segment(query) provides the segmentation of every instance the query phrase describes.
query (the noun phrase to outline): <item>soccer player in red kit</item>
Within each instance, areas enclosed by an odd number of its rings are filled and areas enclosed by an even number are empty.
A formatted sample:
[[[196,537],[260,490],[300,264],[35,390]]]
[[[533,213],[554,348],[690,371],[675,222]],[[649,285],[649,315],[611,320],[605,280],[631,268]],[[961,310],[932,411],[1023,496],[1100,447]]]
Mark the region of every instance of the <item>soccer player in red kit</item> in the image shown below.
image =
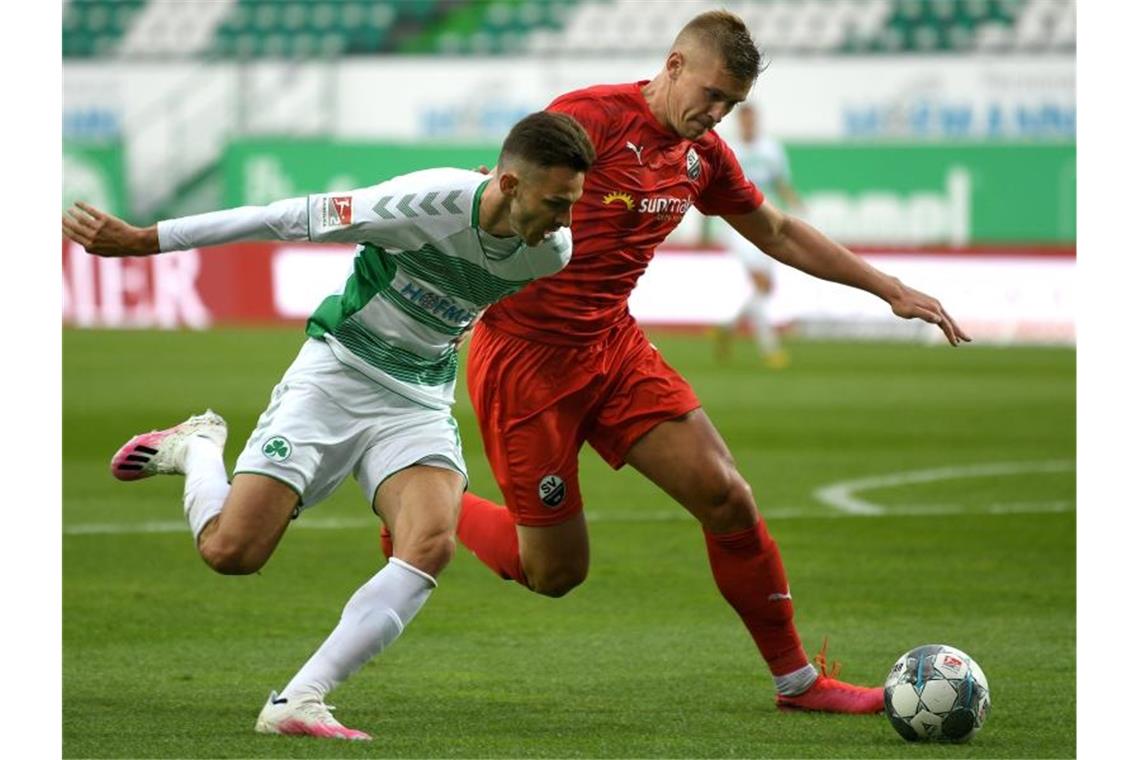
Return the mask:
[[[458,526],[458,539],[495,572],[548,596],[562,596],[586,579],[589,557],[587,531],[578,479],[578,452],[586,441],[615,469],[629,463],[692,513],[701,523],[712,573],[720,592],[742,619],[773,675],[780,707],[846,713],[871,713],[883,710],[883,689],[852,686],[817,670],[808,660],[793,622],[793,605],[779,551],[758,512],[751,490],[688,383],[657,352],[628,312],[628,297],[658,246],[693,205],[702,213],[719,215],[770,256],[817,277],[857,287],[881,297],[900,318],[918,317],[941,327],[951,345],[969,339],[935,300],[876,270],[805,223],[771,207],[743,173],[734,155],[712,128],[748,95],[761,68],[761,56],[742,20],[727,11],[712,11],[693,18],[678,35],[661,71],[652,81],[592,87],[558,97],[548,108],[574,116],[591,136],[598,154],[573,217],[574,256],[567,268],[490,307],[474,330],[469,353],[468,384],[488,457],[507,506],[465,494]]]

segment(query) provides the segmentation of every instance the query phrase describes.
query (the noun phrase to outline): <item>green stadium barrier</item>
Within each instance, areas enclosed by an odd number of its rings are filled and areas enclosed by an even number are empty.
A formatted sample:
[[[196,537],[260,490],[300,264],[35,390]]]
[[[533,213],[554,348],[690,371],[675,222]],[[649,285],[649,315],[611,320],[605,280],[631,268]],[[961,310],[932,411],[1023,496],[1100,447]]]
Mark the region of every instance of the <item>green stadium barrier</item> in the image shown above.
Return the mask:
[[[325,140],[302,140],[274,138],[236,140],[228,146],[222,158],[223,198],[227,207],[265,203],[296,195],[369,186],[394,176],[423,169],[448,166],[472,169],[481,165],[494,166],[499,146],[485,145],[439,145],[367,142],[337,142]]]
[[[1050,144],[854,145],[786,144],[795,187],[808,198],[824,193],[843,195],[852,206],[867,205],[868,198],[896,199],[902,214],[920,217],[919,203],[944,204],[951,215],[957,213],[956,205],[964,204],[967,221],[966,239],[947,242],[1024,243],[1074,244],[1076,237],[1076,151],[1074,143]],[[917,217],[900,222],[919,226],[924,222]]]
[[[825,144],[788,143],[787,147],[795,186],[813,207],[825,212],[818,221],[828,230],[842,231],[841,239],[928,245],[992,243],[1073,245],[1075,238],[1075,144],[1015,145],[955,144],[951,145]],[[366,186],[402,173],[440,166],[473,167],[495,163],[496,146],[337,142],[325,140],[252,139],[233,142],[223,156],[223,196],[226,206],[261,204],[296,195]]]
[[[63,171],[63,206],[67,209],[75,200],[82,200],[116,215],[129,217],[124,165],[124,150],[118,142],[92,144],[68,142],[64,144]]]

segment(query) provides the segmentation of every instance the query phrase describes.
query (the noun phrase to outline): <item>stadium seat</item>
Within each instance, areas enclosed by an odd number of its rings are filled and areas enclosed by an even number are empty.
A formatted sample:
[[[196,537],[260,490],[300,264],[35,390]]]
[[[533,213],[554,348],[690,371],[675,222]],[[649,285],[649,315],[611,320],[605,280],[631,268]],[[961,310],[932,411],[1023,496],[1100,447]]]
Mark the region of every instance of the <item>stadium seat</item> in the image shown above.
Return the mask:
[[[1056,17],[1051,42],[1052,47],[1061,50],[1068,50],[1075,49],[1076,41],[1076,20],[1075,3],[1070,1],[1065,4]]]
[[[313,5],[312,12],[310,16],[310,23],[312,31],[317,32],[323,32],[333,27],[337,19],[337,13],[335,5],[330,2],[321,2]]]
[[[724,6],[740,14],[766,51],[812,53],[928,53],[941,51],[1006,50],[1017,40],[1013,30],[1020,22],[1026,45],[1070,50],[1076,36],[1065,12],[1072,4],[1066,0],[737,0]],[[547,3],[559,13],[538,13],[534,0],[499,0],[486,4],[483,22],[469,27],[492,35],[525,33],[524,50],[542,54],[616,52],[645,55],[667,46],[681,24],[693,14],[722,5],[714,2],[647,3],[642,0],[583,0],[575,4]],[[439,40],[450,51],[461,47],[453,28]],[[489,46],[483,38],[479,49],[514,49],[514,45]],[[1053,7],[1047,12],[1040,9],[1042,3]],[[1044,24],[1036,17],[1044,15],[1048,20]],[[534,21],[546,18],[541,26]]]
[[[114,55],[125,30],[129,28],[133,19],[145,4],[145,0],[71,0],[63,8],[62,41],[64,57],[85,57]]]
[[[975,46],[980,51],[989,53],[1009,51],[1014,45],[1014,32],[1006,25],[994,22],[986,22],[975,29]]]
[[[66,58],[113,55],[250,57],[295,57],[379,54],[394,52],[436,52],[459,55],[655,54],[668,45],[680,26],[695,13],[724,6],[740,14],[767,52],[818,54],[928,53],[941,51],[1020,52],[1066,51],[1075,49],[1075,3],[1071,0],[724,0],[695,0],[679,3],[638,0],[389,0],[179,0],[72,0],[64,6],[63,49]]]
[[[284,30],[292,33],[296,33],[307,28],[310,20],[310,4],[299,2],[291,2],[284,7],[281,17],[281,25]]]

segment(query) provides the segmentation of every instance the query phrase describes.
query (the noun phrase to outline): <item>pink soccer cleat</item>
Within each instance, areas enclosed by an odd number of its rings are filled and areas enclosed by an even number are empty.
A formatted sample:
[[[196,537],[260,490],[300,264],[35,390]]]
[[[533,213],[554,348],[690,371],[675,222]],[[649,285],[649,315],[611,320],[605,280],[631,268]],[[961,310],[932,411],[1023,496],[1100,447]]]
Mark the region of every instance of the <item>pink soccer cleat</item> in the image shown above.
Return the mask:
[[[847,683],[836,678],[839,673],[839,663],[834,663],[829,673],[826,658],[827,640],[815,658],[815,663],[820,672],[813,684],[805,691],[794,696],[776,695],[776,706],[781,709],[853,714],[872,714],[884,712],[884,689],[880,687],[865,687]]]
[[[257,733],[297,736],[308,736],[359,741],[369,741],[372,737],[365,732],[345,727],[332,716],[330,711],[336,708],[326,705],[318,699],[290,700],[284,697],[279,697],[275,691],[271,691],[269,697],[256,722],[255,729]]]
[[[193,416],[184,422],[171,428],[140,434],[133,437],[116,452],[111,461],[111,472],[117,479],[128,481],[146,478],[158,474],[184,474],[186,443],[191,437],[200,436],[216,444],[219,449],[224,449],[227,433],[225,420],[211,410],[207,410],[202,414]]]

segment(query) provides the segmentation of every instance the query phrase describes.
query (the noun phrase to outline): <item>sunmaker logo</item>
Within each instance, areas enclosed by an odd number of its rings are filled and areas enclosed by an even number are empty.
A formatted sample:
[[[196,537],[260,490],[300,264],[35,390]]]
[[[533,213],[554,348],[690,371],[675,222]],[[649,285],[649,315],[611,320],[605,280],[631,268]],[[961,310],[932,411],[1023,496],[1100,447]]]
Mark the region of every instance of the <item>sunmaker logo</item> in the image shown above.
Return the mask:
[[[643,213],[673,215],[682,216],[692,205],[691,199],[666,196],[658,196],[641,199],[638,210]]]
[[[603,196],[602,201],[604,205],[619,203],[623,205],[627,211],[635,211],[642,214],[650,214],[680,217],[692,207],[692,200],[688,198],[680,198],[669,196],[651,196],[637,200],[628,193],[615,191]]]
[[[620,192],[612,192],[602,197],[602,201],[605,206],[616,202],[621,203],[625,206],[627,210],[632,210],[635,206],[633,197],[626,193]]]

